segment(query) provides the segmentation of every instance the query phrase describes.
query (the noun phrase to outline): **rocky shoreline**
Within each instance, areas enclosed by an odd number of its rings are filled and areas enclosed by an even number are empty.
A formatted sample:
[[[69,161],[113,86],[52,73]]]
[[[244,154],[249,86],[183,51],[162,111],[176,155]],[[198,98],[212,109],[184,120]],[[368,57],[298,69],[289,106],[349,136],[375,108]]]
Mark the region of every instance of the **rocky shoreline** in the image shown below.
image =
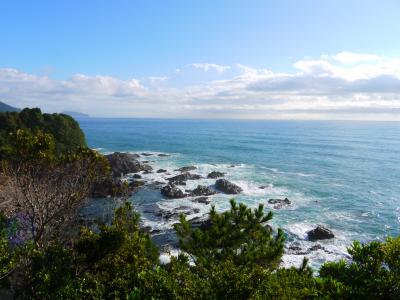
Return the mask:
[[[106,155],[111,167],[111,174],[109,178],[97,184],[92,192],[92,198],[97,199],[111,198],[115,199],[124,196],[129,197],[142,190],[148,190],[154,193],[159,193],[160,202],[179,199],[190,201],[194,206],[183,203],[176,207],[171,208],[162,206],[158,203],[151,203],[135,204],[137,210],[143,215],[151,219],[155,222],[167,222],[171,224],[170,228],[160,229],[143,223],[142,230],[150,233],[162,249],[175,249],[178,245],[172,228],[173,224],[178,222],[181,214],[185,215],[193,227],[206,228],[210,225],[207,214],[213,202],[213,196],[218,194],[231,195],[239,195],[243,192],[243,188],[225,178],[226,174],[220,171],[212,171],[205,176],[197,173],[197,167],[190,165],[172,169],[156,169],[151,164],[151,157],[168,159],[168,154],[161,153],[157,154],[144,152],[139,154],[118,152]],[[320,225],[316,225],[316,227],[306,233],[307,239],[311,242],[335,238],[334,234],[331,230]],[[288,254],[303,255],[315,251],[329,251],[319,244],[303,249],[294,243],[289,245],[286,250]],[[265,200],[274,209],[290,209],[294,202],[286,198]],[[204,179],[215,180],[214,184],[206,185],[196,183]],[[126,196],[119,193],[119,187],[124,186],[128,187]],[[153,174],[158,175],[159,181],[150,180],[148,177]],[[189,183],[196,187],[191,189],[186,188]],[[259,189],[264,189],[268,186],[260,186]]]

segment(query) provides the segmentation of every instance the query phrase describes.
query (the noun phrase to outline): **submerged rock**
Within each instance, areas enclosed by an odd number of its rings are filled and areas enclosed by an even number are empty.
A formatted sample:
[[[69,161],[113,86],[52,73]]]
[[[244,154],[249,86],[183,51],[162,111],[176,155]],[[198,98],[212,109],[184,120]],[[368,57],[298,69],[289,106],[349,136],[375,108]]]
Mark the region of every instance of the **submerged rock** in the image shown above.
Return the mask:
[[[238,194],[242,192],[243,191],[242,188],[235,184],[228,181],[229,180],[223,179],[218,179],[215,183],[216,188],[221,191],[227,194]]]
[[[311,241],[321,240],[326,239],[330,239],[334,238],[334,235],[332,231],[331,230],[320,225],[319,224],[316,228],[307,232],[308,239]]]
[[[161,153],[157,155],[160,157],[167,157],[171,155]]]
[[[198,185],[195,189],[190,192],[192,194],[190,195],[199,196],[207,196],[214,195],[216,192],[209,187],[200,185]]]
[[[164,169],[163,169],[159,169],[158,168],[157,173],[164,173],[168,171]]]
[[[186,166],[179,168],[174,171],[186,172],[191,171],[197,169],[195,166]]]
[[[134,173],[133,178],[137,179],[141,179],[143,177],[139,174],[135,174]]]
[[[142,156],[151,156],[154,154],[150,153],[141,153]]]
[[[172,184],[168,184],[161,189],[161,194],[166,197],[169,198],[183,198],[187,196],[185,193],[174,185]]]
[[[220,172],[216,171],[213,171],[207,175],[207,178],[215,179],[217,178],[224,177],[225,173]]]

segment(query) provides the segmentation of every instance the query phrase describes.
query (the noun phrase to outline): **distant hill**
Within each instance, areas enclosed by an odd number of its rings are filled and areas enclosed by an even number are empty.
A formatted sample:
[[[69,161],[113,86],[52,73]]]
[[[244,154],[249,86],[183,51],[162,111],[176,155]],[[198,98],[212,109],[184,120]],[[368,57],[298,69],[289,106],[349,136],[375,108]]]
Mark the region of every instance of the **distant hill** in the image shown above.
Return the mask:
[[[20,110],[20,109],[13,107],[7,104],[0,101],[0,112],[19,112]]]
[[[79,147],[83,147],[87,146],[84,134],[81,129],[78,122],[71,116],[63,114],[55,114],[42,113],[39,108],[26,108],[19,112],[0,112],[0,157],[1,155],[1,148],[7,146],[9,134],[10,132],[14,132],[19,129],[27,129],[33,131],[33,132],[39,130],[52,135],[55,140],[57,150],[61,153],[72,151]]]
[[[62,113],[78,119],[81,118],[88,118],[91,117],[87,114],[81,113],[82,112],[67,111],[63,111]]]

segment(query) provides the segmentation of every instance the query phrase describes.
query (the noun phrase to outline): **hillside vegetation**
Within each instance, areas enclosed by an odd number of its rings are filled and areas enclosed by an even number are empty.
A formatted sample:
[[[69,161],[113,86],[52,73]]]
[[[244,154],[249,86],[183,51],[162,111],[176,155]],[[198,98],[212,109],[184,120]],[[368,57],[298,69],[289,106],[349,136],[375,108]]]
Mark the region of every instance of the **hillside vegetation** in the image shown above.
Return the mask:
[[[54,137],[56,150],[60,153],[64,153],[73,151],[80,147],[85,147],[86,143],[84,135],[77,122],[70,116],[63,114],[52,114],[42,113],[39,108],[34,108],[32,109],[26,108],[19,112],[0,112],[0,142],[1,148],[4,152],[4,148],[9,147],[7,135],[20,129],[28,130],[32,132],[43,131],[41,132],[50,134]]]

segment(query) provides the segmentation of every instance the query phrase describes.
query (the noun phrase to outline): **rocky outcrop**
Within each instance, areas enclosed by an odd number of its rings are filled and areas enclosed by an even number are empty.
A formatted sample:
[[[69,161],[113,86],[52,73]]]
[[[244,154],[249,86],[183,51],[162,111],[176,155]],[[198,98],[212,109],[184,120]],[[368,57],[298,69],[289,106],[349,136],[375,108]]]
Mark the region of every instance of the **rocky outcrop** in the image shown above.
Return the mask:
[[[200,175],[196,174],[192,174],[188,172],[187,172],[171,177],[166,179],[171,183],[175,183],[178,184],[184,182],[188,180],[197,180],[202,178]]]
[[[213,171],[207,175],[207,178],[216,179],[216,178],[220,178],[225,176],[225,173],[219,172],[217,171]]]
[[[243,191],[242,188],[235,184],[225,179],[218,179],[215,183],[215,187],[226,194],[238,194],[242,192]]]
[[[127,187],[120,179],[113,178],[109,178],[94,184],[91,194],[91,198],[98,198],[117,197],[130,196],[137,192],[140,187],[144,185],[144,181],[136,180],[129,182]]]
[[[205,204],[209,204],[211,201],[208,197],[202,196],[203,197],[198,197],[192,200],[193,202]]]
[[[117,178],[124,174],[131,173],[136,173],[142,171],[151,171],[152,167],[141,162],[137,160],[134,154],[116,152],[105,156],[110,164],[113,178]]]
[[[195,166],[185,166],[180,168],[179,168],[174,171],[177,171],[182,172],[186,172],[191,171],[197,169]]]
[[[275,204],[274,207],[275,209],[279,209],[283,207],[291,205],[291,201],[287,198],[283,199],[269,199],[268,202],[270,204]]]
[[[157,173],[164,173],[168,171],[164,169],[163,169],[159,169],[158,168]]]
[[[161,190],[161,194],[166,197],[169,198],[183,198],[187,196],[185,193],[173,184],[170,183],[162,188]]]
[[[199,213],[201,211],[197,208],[194,208],[186,206],[181,206],[172,210],[168,210],[160,209],[154,214],[158,217],[160,217],[166,220],[177,219],[179,218],[181,214],[186,215],[186,216]]]
[[[196,196],[209,196],[215,194],[216,192],[209,187],[206,186],[198,185],[195,189],[190,192],[191,195]]]
[[[334,235],[332,231],[331,230],[320,225],[319,224],[316,228],[307,232],[308,239],[311,241],[322,240],[326,239],[330,239],[334,238]]]

